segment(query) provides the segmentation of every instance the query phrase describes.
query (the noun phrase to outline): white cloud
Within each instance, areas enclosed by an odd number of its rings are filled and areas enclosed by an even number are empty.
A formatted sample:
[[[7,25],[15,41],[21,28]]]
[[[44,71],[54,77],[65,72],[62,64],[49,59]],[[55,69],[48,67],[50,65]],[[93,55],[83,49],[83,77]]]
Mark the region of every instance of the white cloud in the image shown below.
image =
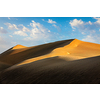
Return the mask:
[[[90,22],[92,21],[85,22],[80,19],[80,20],[75,19],[70,21],[69,24],[71,25],[72,29],[76,29],[77,28],[81,33],[82,34],[87,36],[85,36],[84,40],[83,38],[82,40],[90,42],[99,43],[100,43],[100,34],[97,34],[96,32],[97,28],[100,32],[100,28],[99,30],[100,26],[100,18],[95,18],[95,17],[93,18],[97,20],[94,22]],[[89,34],[87,35],[85,34]]]
[[[30,22],[30,25],[34,28],[38,27],[39,28],[43,27],[43,25],[39,24],[41,23],[35,22],[33,19],[31,24]]]
[[[0,33],[7,33],[7,31],[2,27],[0,27]]]
[[[92,25],[92,22],[91,21],[87,22],[91,25]]]
[[[10,17],[7,18],[10,20]]]
[[[8,26],[8,29],[12,30],[16,30],[15,29],[19,31],[15,31],[13,34],[19,35],[22,36],[29,36],[24,32],[29,32],[31,31],[22,24],[18,25],[18,26],[14,24],[8,23],[6,23],[4,24]],[[10,37],[11,37],[11,36],[10,35]]]
[[[50,36],[50,30],[49,30],[44,27],[43,26],[43,25],[39,23],[34,21],[33,19],[31,24],[30,22],[30,24],[32,28],[32,30],[30,30],[30,37],[27,37],[23,39],[26,40],[40,40],[43,39],[41,40],[46,39]]]
[[[8,26],[8,29],[12,30],[17,29],[18,31],[17,25],[9,23],[6,23],[4,24]]]
[[[25,41],[29,42],[30,40],[30,43],[35,43],[38,42],[42,43],[50,41],[56,38],[57,36],[57,34],[54,35],[54,33],[50,31],[50,30],[46,28],[41,24],[37,22],[36,23],[33,19],[31,24],[30,22],[30,26],[33,28],[30,30],[30,35],[28,37],[24,38],[24,42]],[[33,42],[33,41],[34,41],[35,42]]]
[[[10,35],[8,36],[12,37],[14,36]]]
[[[4,24],[8,26],[8,29],[13,30],[15,29],[18,30],[25,32],[27,32],[31,31],[22,24],[18,25],[18,26],[14,24],[8,23],[6,23]]]
[[[80,19],[80,20],[75,19],[69,22],[69,23],[74,30],[76,26],[77,27],[83,26],[84,22]]]
[[[50,32],[50,30],[47,31]]]
[[[86,33],[82,32],[83,35],[86,35],[84,34]]]
[[[18,29],[24,32],[28,32],[31,31],[22,24],[21,24],[17,26]]]
[[[51,26],[55,26],[53,27],[57,28],[58,31],[61,31],[60,27],[54,24]]]
[[[39,32],[44,33],[48,32],[48,28],[47,30],[44,26],[43,28],[43,25],[32,20],[32,23],[29,24],[33,27],[32,31],[34,31],[31,33],[35,33],[34,32],[37,33]]]
[[[25,44],[29,46],[41,44],[47,42],[45,43],[53,41],[57,38],[59,38],[59,35],[55,33],[54,35],[54,32],[52,32],[48,29],[43,26],[43,25],[39,23],[34,21],[33,19],[31,23],[30,24],[31,29],[30,27],[30,29],[28,28],[21,24],[20,25],[10,24],[12,23],[7,23],[5,24],[9,27],[7,28],[14,30],[13,35],[16,35],[25,36],[27,37],[23,37],[21,41],[22,42],[21,45],[22,43]],[[11,33],[9,36],[12,37]],[[17,39],[15,40],[19,40],[21,39]]]
[[[97,31],[93,30],[92,29],[91,33],[95,33]]]
[[[95,22],[95,24],[99,24],[100,26],[100,18],[98,18],[94,17],[94,19],[98,20]]]
[[[52,27],[53,25],[56,29],[57,27],[57,25],[53,24]]]
[[[44,19],[41,20],[44,21]]]
[[[24,24],[17,25],[9,23],[6,23],[4,24],[8,26],[8,29],[12,30],[16,29],[19,31],[14,31],[14,33],[12,34],[14,34],[22,36],[28,36],[28,37],[24,38],[24,40],[32,40],[37,39],[38,42],[39,38],[41,40],[46,39],[51,36],[50,32],[52,32],[46,28],[41,24],[37,22],[36,23],[33,19],[32,22],[31,21],[30,26],[33,28],[31,30],[23,25]],[[30,33],[29,34],[29,36],[27,34],[26,32]]]
[[[57,22],[52,20],[53,19],[48,19],[48,21],[47,22],[52,24]]]
[[[22,36],[28,36],[25,32],[21,31],[15,31],[14,34]]]
[[[100,18],[95,18],[95,17],[93,18],[97,20],[94,22],[90,22],[92,21],[85,22],[80,19],[80,20],[75,19],[70,21],[69,23],[73,29],[76,29],[77,27],[78,30],[83,32],[84,30],[84,32],[89,31],[89,33],[95,33],[96,32],[96,28],[99,28],[100,26]]]
[[[22,31],[27,32],[31,31],[30,30],[24,26],[23,27]]]
[[[84,39],[81,39],[84,41],[96,43],[100,43],[100,34],[94,34],[96,35],[89,34],[91,35],[87,35]]]
[[[60,27],[56,25],[56,21],[51,20],[53,19],[48,19],[47,23],[48,22],[49,23],[53,25],[51,26],[55,26],[53,27],[57,28],[58,31],[61,31]]]
[[[95,42],[94,37],[90,35],[88,35],[83,39],[82,40],[84,41]]]

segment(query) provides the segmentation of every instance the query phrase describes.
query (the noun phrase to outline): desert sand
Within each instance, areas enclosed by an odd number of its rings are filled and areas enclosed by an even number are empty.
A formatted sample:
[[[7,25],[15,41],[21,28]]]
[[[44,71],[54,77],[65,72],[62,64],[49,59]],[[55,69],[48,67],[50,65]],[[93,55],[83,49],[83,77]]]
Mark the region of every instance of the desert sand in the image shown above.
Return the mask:
[[[54,42],[46,44],[36,46],[28,47],[20,45],[17,45],[4,52],[1,54],[0,55],[0,83],[5,84],[99,84],[100,82],[100,44],[93,43],[81,41],[77,39],[69,39],[71,40],[66,40]]]

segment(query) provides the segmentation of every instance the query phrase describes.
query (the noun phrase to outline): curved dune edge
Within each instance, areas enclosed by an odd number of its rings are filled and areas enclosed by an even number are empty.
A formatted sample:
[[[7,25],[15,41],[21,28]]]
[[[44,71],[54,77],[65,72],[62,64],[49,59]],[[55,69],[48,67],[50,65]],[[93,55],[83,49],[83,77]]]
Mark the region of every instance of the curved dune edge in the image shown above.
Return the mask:
[[[0,55],[0,61],[8,63],[13,65],[21,62],[28,59],[37,57],[42,56],[48,54],[54,50],[55,48],[62,47],[69,44],[69,43],[73,41],[73,39],[69,39],[71,40],[66,40],[54,42],[52,43],[44,44],[36,46],[21,48],[17,49],[19,48],[15,49],[10,49],[6,51]]]
[[[47,47],[45,46],[50,45],[50,43],[45,45],[46,44],[38,46],[37,46],[31,47],[26,47],[21,45],[17,45],[15,46],[10,50],[9,50],[3,54],[5,56],[1,56],[1,60],[3,63],[2,59],[3,57],[5,61],[6,58],[7,60],[6,60],[7,62],[4,61],[4,63],[8,63],[8,64],[14,63],[11,65],[15,65],[17,66],[21,65],[26,64],[40,60],[49,58],[58,56],[59,57],[67,61],[71,61],[75,60],[88,58],[90,57],[99,56],[100,54],[100,45],[98,44],[87,42],[86,42],[76,39],[71,40],[73,39],[66,41],[65,42],[61,41],[56,42],[52,43],[52,45],[53,47],[53,44],[57,44],[58,46],[57,48],[52,49],[52,51],[46,54],[45,53],[41,56],[34,57],[35,52],[38,54],[39,53],[41,53],[45,51],[43,50]],[[59,45],[58,44],[56,43],[61,43],[59,42],[63,42]],[[44,49],[40,49],[44,46],[45,47]],[[69,41],[72,41],[68,43],[67,42]],[[38,49],[35,50],[35,47]],[[64,44],[64,45],[61,44],[65,43]],[[11,62],[9,63],[8,61],[9,61]],[[33,54],[33,58],[32,56]],[[67,43],[67,46],[66,44]],[[63,46],[60,46],[61,45]],[[20,60],[21,59],[23,60]]]
[[[93,84],[91,83],[97,84],[95,83],[100,83],[100,44],[98,44],[87,42],[81,41],[77,39],[72,39],[70,40],[60,41],[52,43],[45,44],[37,46],[31,47],[27,47],[19,45],[16,46],[11,49],[8,50],[0,55],[0,83],[5,83],[3,84],[10,83],[14,84],[29,83],[27,84],[33,83],[38,84],[36,83],[43,84],[41,83],[46,84],[56,84],[60,83],[61,84],[80,83],[86,84],[89,83]]]
[[[94,57],[83,59],[77,60],[66,62],[65,60],[58,57],[54,57],[45,59],[38,61],[23,65],[15,66],[13,66],[7,69],[2,73],[0,75],[0,83],[4,83],[4,84],[8,83],[9,84],[15,83],[16,84],[49,84],[96,84],[100,83],[100,78],[99,80],[100,74],[100,64],[99,62],[100,56],[96,56],[98,57]]]
[[[85,57],[73,56],[74,55],[69,56],[69,54],[71,53],[67,52],[66,47],[67,49],[77,47],[80,43],[84,42],[77,39],[74,39],[72,42],[67,45],[65,45],[65,46],[54,49],[51,53],[41,56],[29,59],[26,60],[21,62],[22,63],[17,64],[20,65],[24,64],[29,63],[40,60],[53,57],[57,56],[61,56],[63,58],[64,56],[64,60],[66,57],[67,61],[69,57],[70,60],[75,60],[80,59]]]
[[[6,63],[0,62],[0,71],[2,71],[10,67],[11,67],[11,65]]]
[[[62,47],[57,48],[53,50],[53,51],[48,54],[41,56],[25,60],[26,61],[23,61],[17,65],[20,65],[25,64],[40,60],[53,57],[58,56],[61,58],[67,60],[65,61],[70,61],[74,60],[83,59],[85,58],[99,56],[100,54],[100,45],[99,44],[95,44],[87,42],[84,42],[77,39],[74,39],[71,43]]]
[[[15,46],[11,49],[16,49],[25,48],[26,46],[21,45],[17,45]]]

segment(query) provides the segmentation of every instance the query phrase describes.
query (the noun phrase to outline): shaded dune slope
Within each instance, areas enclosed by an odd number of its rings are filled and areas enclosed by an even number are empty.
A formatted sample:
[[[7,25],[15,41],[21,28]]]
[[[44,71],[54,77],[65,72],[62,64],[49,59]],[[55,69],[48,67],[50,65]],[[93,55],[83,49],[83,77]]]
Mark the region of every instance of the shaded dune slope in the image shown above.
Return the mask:
[[[67,45],[64,45],[66,46],[56,48],[49,53],[41,56],[36,57],[29,59],[27,59],[19,63],[19,65],[20,65],[33,62],[34,61],[36,61],[44,59],[51,57],[60,56],[61,58],[69,61],[70,60],[76,60],[86,58],[95,56],[99,56],[100,54],[100,45],[98,44],[93,43],[85,42],[75,39],[73,41]]]
[[[66,83],[70,84],[75,83],[79,84],[81,83],[85,84],[90,83],[100,83],[100,56],[96,56],[98,57],[94,57],[83,59],[71,61],[67,61],[58,57],[54,57],[45,59],[38,61],[26,64],[17,66],[13,66],[7,69],[3,72],[0,74],[1,78],[0,76],[1,83],[31,83],[29,84],[33,83],[38,84],[36,83],[44,84],[48,83],[49,84],[66,84]]]
[[[0,62],[0,71],[2,71],[7,68],[11,67],[11,65],[3,62]]]
[[[0,55],[0,83],[41,83],[39,84],[46,83],[52,83],[56,84],[61,83],[61,84],[68,83],[92,83],[100,83],[100,44],[97,44],[88,42],[84,42],[77,39],[69,39],[71,40],[67,40],[50,43],[37,46],[30,47],[26,47],[21,45],[16,45],[18,46],[13,47],[1,54]]]
[[[12,48],[8,50],[0,55],[0,61],[8,63],[13,65],[18,63],[24,60],[35,57],[40,56],[46,54],[50,52],[54,49],[58,47],[66,45],[70,43],[73,39],[69,40],[67,40],[55,42],[53,43],[45,44],[37,46],[23,48],[17,49],[12,49]]]

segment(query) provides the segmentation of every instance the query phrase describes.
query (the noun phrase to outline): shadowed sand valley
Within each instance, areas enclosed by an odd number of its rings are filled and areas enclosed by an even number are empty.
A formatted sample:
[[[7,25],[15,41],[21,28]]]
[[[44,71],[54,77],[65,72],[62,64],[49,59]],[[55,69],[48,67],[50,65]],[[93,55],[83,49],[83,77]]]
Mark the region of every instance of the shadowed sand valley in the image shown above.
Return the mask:
[[[36,46],[28,47],[20,45],[15,45],[17,46],[13,47],[6,51],[1,54],[0,55],[0,83],[5,84],[99,84],[100,82],[100,44],[93,43],[81,41],[77,39],[71,39],[69,40],[58,41],[56,42],[50,43]]]

